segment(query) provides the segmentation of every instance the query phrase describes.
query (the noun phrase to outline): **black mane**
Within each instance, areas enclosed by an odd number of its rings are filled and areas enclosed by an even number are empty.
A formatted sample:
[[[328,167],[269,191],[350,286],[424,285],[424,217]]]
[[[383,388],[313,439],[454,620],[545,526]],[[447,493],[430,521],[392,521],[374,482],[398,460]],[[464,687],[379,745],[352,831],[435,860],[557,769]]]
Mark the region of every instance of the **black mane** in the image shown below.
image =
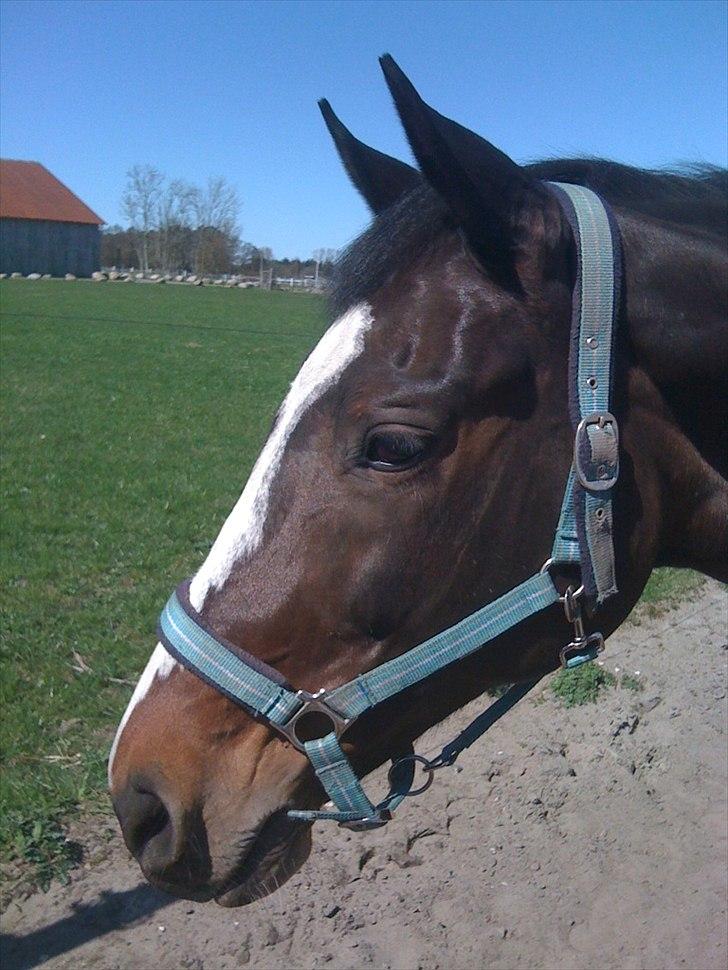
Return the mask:
[[[687,225],[718,234],[725,234],[728,217],[728,170],[712,165],[693,165],[680,170],[655,170],[641,169],[602,159],[579,158],[538,161],[524,167],[529,173],[542,180],[560,181],[582,185],[594,190],[614,206],[683,225]]]
[[[537,161],[523,167],[538,179],[580,184],[592,189],[616,207],[723,236],[728,224],[728,170],[713,165],[698,165],[679,170],[645,170],[601,159],[579,158]],[[330,302],[334,317],[366,298],[383,285],[397,267],[426,251],[445,230],[456,228],[445,202],[425,181],[375,218],[370,227],[351,243],[338,260]]]

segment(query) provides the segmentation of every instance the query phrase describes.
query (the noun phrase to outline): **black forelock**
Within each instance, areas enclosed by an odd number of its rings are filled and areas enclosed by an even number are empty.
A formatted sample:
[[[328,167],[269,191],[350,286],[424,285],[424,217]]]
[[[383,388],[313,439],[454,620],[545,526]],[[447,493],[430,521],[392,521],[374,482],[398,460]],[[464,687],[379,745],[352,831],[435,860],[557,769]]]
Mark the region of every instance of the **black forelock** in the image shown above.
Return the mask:
[[[590,188],[616,207],[720,235],[725,234],[728,221],[728,170],[712,165],[690,166],[675,170],[645,170],[601,159],[578,158],[538,161],[523,167],[535,178],[583,185]],[[390,276],[427,250],[445,232],[455,228],[452,216],[445,202],[425,181],[376,217],[368,228],[344,250],[337,262],[329,304],[335,318],[355,304],[367,299],[387,282]]]
[[[455,228],[445,201],[424,181],[392,206],[376,216],[369,227],[346,248],[337,260],[329,303],[332,314],[335,318],[352,306],[368,298],[381,287],[394,272],[424,252],[448,228]]]

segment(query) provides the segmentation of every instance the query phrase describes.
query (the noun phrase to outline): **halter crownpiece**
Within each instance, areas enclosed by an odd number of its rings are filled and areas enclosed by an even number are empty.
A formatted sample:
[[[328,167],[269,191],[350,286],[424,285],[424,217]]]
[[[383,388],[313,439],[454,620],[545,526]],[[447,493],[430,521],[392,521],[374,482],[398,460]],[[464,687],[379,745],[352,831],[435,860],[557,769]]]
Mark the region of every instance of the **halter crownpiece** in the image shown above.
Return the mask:
[[[289,817],[306,821],[332,819],[349,828],[366,829],[384,825],[403,798],[429,788],[433,771],[450,764],[542,678],[514,685],[430,761],[410,751],[392,762],[389,793],[376,805],[370,801],[340,744],[340,739],[360,715],[475,651],[529,617],[560,601],[568,621],[574,625],[574,640],[559,653],[562,666],[570,669],[595,658],[605,645],[601,633],[585,634],[581,601],[597,608],[617,591],[613,544],[612,490],[619,475],[618,426],[610,409],[614,336],[618,313],[621,276],[618,233],[602,200],[588,188],[562,183],[546,183],[561,204],[574,235],[577,251],[577,275],[573,293],[569,373],[569,409],[575,437],[573,460],[566,486],[552,551],[542,570],[481,609],[401,655],[332,690],[313,694],[295,689],[274,669],[213,632],[189,602],[189,580],[173,593],[160,618],[159,635],[167,650],[192,672],[273,729],[309,758],[318,778],[336,808],[329,811],[290,810]],[[556,567],[579,567],[582,585],[559,593],[551,574]],[[417,763],[426,771],[427,781],[415,789],[413,783]]]

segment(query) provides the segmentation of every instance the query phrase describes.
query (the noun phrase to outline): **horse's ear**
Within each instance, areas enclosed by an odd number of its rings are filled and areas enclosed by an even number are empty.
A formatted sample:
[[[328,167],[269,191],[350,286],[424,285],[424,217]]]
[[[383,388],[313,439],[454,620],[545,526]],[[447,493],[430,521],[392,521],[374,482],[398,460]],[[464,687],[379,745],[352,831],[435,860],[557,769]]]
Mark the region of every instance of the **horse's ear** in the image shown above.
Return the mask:
[[[399,115],[416,159],[426,179],[445,200],[465,234],[472,249],[491,274],[501,283],[512,289],[521,290],[516,268],[516,251],[520,243],[518,228],[522,209],[530,201],[529,196],[543,198],[543,190],[511,159],[480,136],[438,113],[426,104],[390,55],[384,55],[380,62]]]
[[[404,163],[372,148],[355,138],[334,113],[328,101],[324,99],[319,101],[320,110],[350,179],[361,194],[374,214],[381,212],[396,202],[405,194],[421,183],[421,176],[416,170]]]

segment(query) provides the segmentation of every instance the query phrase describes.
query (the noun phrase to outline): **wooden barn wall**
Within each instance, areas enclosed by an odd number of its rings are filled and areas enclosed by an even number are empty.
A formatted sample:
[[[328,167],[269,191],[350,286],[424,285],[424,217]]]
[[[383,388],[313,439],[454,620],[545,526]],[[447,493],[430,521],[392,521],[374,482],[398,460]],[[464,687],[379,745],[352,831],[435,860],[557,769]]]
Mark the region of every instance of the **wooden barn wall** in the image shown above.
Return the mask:
[[[62,276],[68,273],[87,277],[100,268],[100,231],[96,225],[6,218],[0,220],[0,272],[10,273],[19,272],[25,275],[34,272]]]

